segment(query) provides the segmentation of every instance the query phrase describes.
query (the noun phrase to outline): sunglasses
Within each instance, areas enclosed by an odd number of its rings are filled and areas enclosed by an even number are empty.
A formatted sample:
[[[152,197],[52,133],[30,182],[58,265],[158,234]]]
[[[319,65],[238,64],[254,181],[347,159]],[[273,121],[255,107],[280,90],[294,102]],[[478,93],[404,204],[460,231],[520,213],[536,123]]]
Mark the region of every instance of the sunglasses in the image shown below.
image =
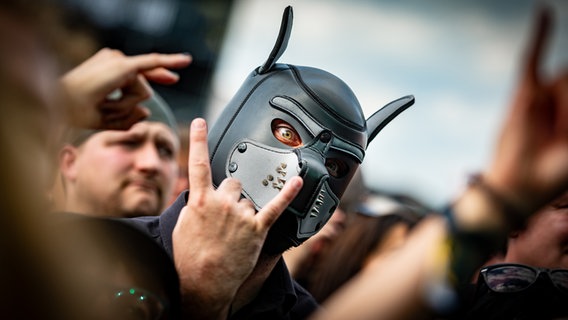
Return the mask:
[[[483,268],[480,272],[489,289],[498,293],[513,293],[525,290],[535,283],[541,275],[546,275],[556,288],[564,292],[568,292],[568,270],[564,269],[552,269],[540,268],[519,264],[497,264]]]

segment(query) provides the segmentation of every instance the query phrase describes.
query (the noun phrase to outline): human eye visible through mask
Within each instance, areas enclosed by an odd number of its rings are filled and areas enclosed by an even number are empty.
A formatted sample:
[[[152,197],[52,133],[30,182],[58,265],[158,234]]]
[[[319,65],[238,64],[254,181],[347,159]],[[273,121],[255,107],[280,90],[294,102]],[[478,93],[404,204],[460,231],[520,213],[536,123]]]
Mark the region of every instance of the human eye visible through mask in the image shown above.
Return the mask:
[[[303,144],[302,140],[300,136],[293,126],[283,120],[279,119],[272,120],[271,126],[272,132],[275,138],[282,143],[288,146],[296,148],[302,146]]]
[[[276,139],[287,146],[295,148],[303,146],[303,142],[300,136],[296,130],[292,125],[285,121],[281,119],[274,119],[271,124],[272,133]],[[332,158],[327,158],[325,164],[327,170],[330,175],[335,178],[339,178],[343,177],[347,173],[349,169],[346,163],[338,159]]]
[[[338,159],[332,158],[327,158],[325,164],[326,168],[330,175],[335,178],[340,178],[346,175],[349,170],[349,169],[346,163]]]

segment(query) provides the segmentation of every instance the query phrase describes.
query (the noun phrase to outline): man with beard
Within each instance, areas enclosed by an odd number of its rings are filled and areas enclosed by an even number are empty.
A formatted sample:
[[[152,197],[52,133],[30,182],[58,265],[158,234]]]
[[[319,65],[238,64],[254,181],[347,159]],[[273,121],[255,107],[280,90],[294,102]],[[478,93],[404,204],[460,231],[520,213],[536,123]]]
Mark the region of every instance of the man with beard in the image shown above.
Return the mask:
[[[118,217],[152,216],[160,214],[167,205],[172,193],[178,169],[176,160],[179,150],[179,141],[175,119],[167,104],[156,92],[141,104],[151,112],[148,117],[136,123],[127,130],[103,130],[71,129],[59,154],[60,187],[56,210],[97,216]],[[102,59],[112,59],[113,52],[107,49],[101,51],[84,63],[95,64]],[[110,97],[106,104],[119,103]],[[73,77],[72,72],[65,77]],[[73,71],[82,70],[81,66]],[[125,101],[129,97],[120,97]]]

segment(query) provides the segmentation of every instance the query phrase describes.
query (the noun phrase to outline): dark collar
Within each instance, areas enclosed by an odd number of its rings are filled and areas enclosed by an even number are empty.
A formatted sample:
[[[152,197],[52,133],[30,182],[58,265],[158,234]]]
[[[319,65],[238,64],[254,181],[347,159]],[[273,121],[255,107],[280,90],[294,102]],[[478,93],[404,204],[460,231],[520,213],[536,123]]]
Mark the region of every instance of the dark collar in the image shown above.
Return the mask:
[[[288,314],[294,306],[298,298],[293,281],[282,258],[281,257],[263,285],[258,295],[252,302],[245,306],[231,317],[232,320],[255,318],[263,314],[270,315],[278,314],[283,315]]]
[[[186,190],[179,195],[172,205],[169,206],[159,217],[159,232],[163,246],[170,256],[173,257],[173,251],[172,236],[174,228],[178,220],[181,211],[186,204],[188,199],[189,191]]]

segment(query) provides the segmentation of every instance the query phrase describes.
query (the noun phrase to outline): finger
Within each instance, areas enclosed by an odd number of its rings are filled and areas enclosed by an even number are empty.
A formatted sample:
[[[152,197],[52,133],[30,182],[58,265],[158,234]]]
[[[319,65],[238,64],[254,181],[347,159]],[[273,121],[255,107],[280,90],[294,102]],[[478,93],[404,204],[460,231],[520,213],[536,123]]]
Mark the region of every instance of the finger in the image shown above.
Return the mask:
[[[122,99],[129,97],[133,97],[141,100],[139,101],[145,100],[151,97],[153,93],[153,90],[146,79],[145,79],[143,75],[137,75],[134,81],[131,81],[121,88],[123,94]]]
[[[527,54],[524,69],[525,80],[535,83],[538,83],[538,73],[541,61],[544,54],[544,48],[550,32],[549,32],[551,25],[551,13],[549,8],[543,6],[538,10],[533,27],[531,36],[529,42]]]
[[[112,120],[124,118],[128,116],[136,107],[141,107],[140,103],[145,101],[139,97],[134,96],[126,97],[119,101],[111,101],[102,103],[99,107],[100,111],[104,114],[104,117],[108,120]],[[146,108],[145,109],[149,111],[150,111]]]
[[[170,85],[179,82],[179,75],[176,73],[164,68],[157,68],[148,71],[144,71],[143,74],[146,79],[153,82],[165,85]]]
[[[107,49],[102,49],[99,53],[101,61],[96,64],[97,61],[93,62],[93,58],[89,60],[90,64],[97,66],[97,70],[102,69],[107,70],[97,78],[101,84],[94,93],[95,96],[106,95],[110,93],[117,88],[123,88],[133,82],[142,73],[158,68],[182,68],[187,66],[191,61],[191,56],[184,54],[160,54],[156,53],[133,56],[126,56],[119,51]],[[164,71],[156,71],[155,75],[152,71],[149,76],[157,78],[157,82],[162,81],[167,82],[164,84],[175,82],[176,75],[172,73],[169,74]]]
[[[150,98],[153,93],[153,90],[143,76],[139,75],[136,80],[124,87],[120,91],[120,99],[108,99],[100,106],[100,110],[108,115],[108,120],[121,119],[119,118],[127,117],[130,112],[140,103]]]
[[[251,200],[250,200],[246,198],[243,198],[239,200],[239,203],[243,205],[244,206],[251,208],[254,210],[254,214],[255,213],[257,212],[253,209],[255,208],[254,205]]]
[[[150,54],[146,54],[134,56],[129,57],[128,62],[131,70],[135,70],[139,72],[142,72],[157,68],[172,68],[176,69],[183,68],[187,66],[191,63],[192,59],[191,55],[185,54],[164,54],[152,53]]]
[[[217,189],[218,191],[223,193],[229,196],[233,201],[237,201],[241,198],[242,186],[241,182],[239,180],[232,178],[225,178],[221,183]]]
[[[211,170],[209,160],[209,156],[207,142],[207,128],[205,120],[201,118],[197,118],[192,121],[190,129],[189,160],[188,159],[189,182],[192,187],[192,193],[202,191],[206,189],[210,189],[212,186]]]
[[[261,227],[262,225],[267,231],[277,219],[293,200],[301,189],[303,184],[303,180],[299,177],[296,176],[291,178],[284,186],[284,188],[269,202],[259,211],[256,217],[259,220]]]
[[[256,210],[253,204],[249,199],[243,198],[239,200],[238,205],[238,209],[241,214],[254,216],[256,214]]]
[[[105,47],[101,49],[94,55],[93,54],[92,60],[99,62],[100,61],[107,61],[108,59],[115,58],[120,58],[125,57],[124,53],[121,51],[117,49],[107,48],[109,47]]]
[[[148,117],[150,114],[149,110],[144,107],[140,106],[136,106],[125,117],[120,118],[107,116],[103,116],[101,122],[101,129],[116,130],[126,130],[136,123],[137,123]]]

